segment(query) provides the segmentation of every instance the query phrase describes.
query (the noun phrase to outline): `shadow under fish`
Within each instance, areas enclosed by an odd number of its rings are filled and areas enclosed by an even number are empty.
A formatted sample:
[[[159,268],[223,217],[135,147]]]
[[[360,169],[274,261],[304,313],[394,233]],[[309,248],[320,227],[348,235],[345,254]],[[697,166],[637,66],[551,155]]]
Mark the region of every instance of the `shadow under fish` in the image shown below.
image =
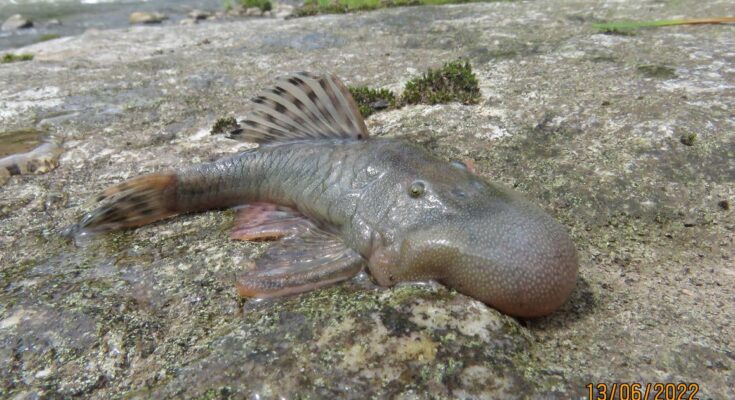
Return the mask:
[[[211,163],[137,177],[105,190],[99,198],[101,205],[68,230],[68,234],[79,235],[136,227],[178,214],[228,207],[240,208],[230,237],[237,240],[276,240],[255,263],[257,267],[242,274],[235,283],[240,296],[264,298],[307,291],[352,278],[366,267],[379,286],[391,286],[404,281],[435,280],[481,301],[505,313],[520,317],[536,317],[550,314],[565,302],[575,285],[578,267],[576,251],[565,228],[536,206],[509,189],[482,179],[463,163],[449,163],[408,142],[399,139],[370,137],[360,112],[345,85],[335,76],[300,73],[278,79],[275,86],[253,99],[253,110],[230,137],[261,144],[257,148]]]

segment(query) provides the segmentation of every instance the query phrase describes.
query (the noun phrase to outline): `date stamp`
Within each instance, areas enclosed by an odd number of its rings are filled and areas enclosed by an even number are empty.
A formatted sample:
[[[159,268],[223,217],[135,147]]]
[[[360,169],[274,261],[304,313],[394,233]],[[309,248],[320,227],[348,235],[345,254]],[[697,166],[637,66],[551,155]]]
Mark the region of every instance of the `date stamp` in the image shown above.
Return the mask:
[[[698,400],[699,384],[695,383],[590,383],[585,386],[588,390],[589,400]]]

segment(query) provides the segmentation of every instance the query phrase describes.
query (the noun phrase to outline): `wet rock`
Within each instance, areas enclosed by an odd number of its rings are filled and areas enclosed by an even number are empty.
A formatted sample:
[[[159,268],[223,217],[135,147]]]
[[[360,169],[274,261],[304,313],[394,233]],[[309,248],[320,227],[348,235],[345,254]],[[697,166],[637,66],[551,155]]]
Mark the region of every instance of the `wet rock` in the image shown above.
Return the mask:
[[[168,18],[165,14],[157,12],[142,12],[133,12],[129,17],[129,24],[156,24],[160,23]]]
[[[2,31],[8,31],[20,29],[25,29],[33,27],[33,23],[30,19],[26,18],[19,14],[15,14],[6,19],[2,25]]]

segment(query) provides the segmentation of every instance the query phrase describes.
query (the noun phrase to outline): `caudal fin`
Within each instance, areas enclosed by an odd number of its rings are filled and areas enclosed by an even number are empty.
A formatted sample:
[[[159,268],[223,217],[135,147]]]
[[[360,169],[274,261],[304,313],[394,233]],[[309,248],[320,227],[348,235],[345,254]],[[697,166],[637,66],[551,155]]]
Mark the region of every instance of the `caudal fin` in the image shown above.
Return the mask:
[[[66,235],[72,235],[88,232],[104,232],[141,226],[177,214],[176,205],[176,190],[177,176],[172,173],[155,173],[137,177],[105,190],[97,199],[100,204],[96,209],[89,213],[85,214],[79,222],[68,229]]]

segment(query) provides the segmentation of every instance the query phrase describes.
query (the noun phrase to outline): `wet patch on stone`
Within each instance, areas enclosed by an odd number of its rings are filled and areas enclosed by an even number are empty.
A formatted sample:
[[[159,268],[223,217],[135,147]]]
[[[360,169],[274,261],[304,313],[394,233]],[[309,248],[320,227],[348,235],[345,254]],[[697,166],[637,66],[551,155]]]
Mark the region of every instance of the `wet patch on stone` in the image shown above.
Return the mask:
[[[2,158],[14,154],[27,152],[38,146],[43,140],[46,134],[47,133],[34,129],[26,129],[22,130],[4,132],[0,132],[0,158]]]

